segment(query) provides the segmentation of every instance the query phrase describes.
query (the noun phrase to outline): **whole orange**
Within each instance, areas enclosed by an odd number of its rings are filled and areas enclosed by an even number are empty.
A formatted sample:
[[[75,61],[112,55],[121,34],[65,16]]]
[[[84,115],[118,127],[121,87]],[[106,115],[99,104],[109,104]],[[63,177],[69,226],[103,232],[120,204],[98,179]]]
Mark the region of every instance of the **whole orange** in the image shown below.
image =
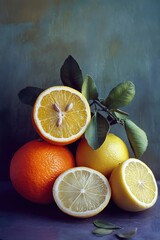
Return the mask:
[[[20,195],[29,200],[33,202],[40,203],[49,203],[53,201],[52,190],[53,184],[56,179],[60,174],[66,170],[75,166],[74,158],[72,154],[68,148],[63,146],[57,146],[46,142],[41,140],[34,140],[27,143],[17,150],[12,159],[10,165],[10,178],[13,185],[16,190]]]

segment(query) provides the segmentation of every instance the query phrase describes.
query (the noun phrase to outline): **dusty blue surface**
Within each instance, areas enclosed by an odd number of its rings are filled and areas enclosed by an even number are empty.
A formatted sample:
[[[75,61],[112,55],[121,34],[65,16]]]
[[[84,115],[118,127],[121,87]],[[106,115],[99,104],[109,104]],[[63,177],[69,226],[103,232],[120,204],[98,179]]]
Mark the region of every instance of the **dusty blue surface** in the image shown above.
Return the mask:
[[[43,240],[91,240],[97,240],[100,238],[95,236],[91,233],[94,228],[93,221],[97,219],[102,219],[120,226],[127,230],[134,227],[138,228],[137,233],[133,239],[138,240],[159,240],[160,232],[160,198],[154,207],[143,212],[135,213],[131,213],[123,211],[116,207],[113,203],[109,204],[103,212],[94,217],[86,219],[79,219],[67,216],[60,211],[55,205],[56,204],[46,206],[33,204],[25,200],[18,195],[13,188],[10,182],[0,183],[0,240],[37,240],[35,239]],[[99,239],[115,240],[115,231],[110,235],[105,236]]]
[[[159,150],[160,136],[159,131],[160,113],[159,109],[160,103],[160,28],[160,0],[154,0],[51,0],[42,1],[40,0],[26,0],[22,1],[14,0],[0,0],[0,113],[0,179],[9,179],[9,172],[8,172],[10,160],[14,153],[22,144],[31,139],[35,138],[35,133],[32,126],[30,116],[31,108],[20,103],[17,96],[18,92],[23,88],[27,86],[36,86],[46,88],[52,85],[57,85],[61,84],[59,71],[66,57],[70,54],[77,60],[80,65],[84,75],[89,74],[95,81],[100,93],[100,97],[105,97],[114,86],[123,81],[129,80],[135,83],[136,89],[136,96],[131,105],[124,109],[130,113],[131,119],[147,132],[149,142],[149,146],[146,153],[144,154],[143,159],[152,169],[157,177],[160,178]],[[117,128],[116,134],[122,136],[125,141],[126,136],[121,126]]]

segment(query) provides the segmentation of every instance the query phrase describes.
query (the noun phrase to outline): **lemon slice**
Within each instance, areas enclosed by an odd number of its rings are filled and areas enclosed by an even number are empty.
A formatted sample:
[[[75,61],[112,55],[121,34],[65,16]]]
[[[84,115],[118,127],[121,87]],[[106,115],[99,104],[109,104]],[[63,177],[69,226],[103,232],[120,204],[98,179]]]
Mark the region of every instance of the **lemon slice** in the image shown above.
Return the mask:
[[[89,168],[83,167],[76,167],[68,170],[61,174],[56,180],[53,187],[53,196],[57,205],[63,212],[72,216],[77,217],[84,218],[93,216],[97,214],[103,210],[107,205],[109,201],[111,196],[111,192],[109,183],[106,177],[97,171]]]
[[[151,170],[145,163],[139,160],[134,158],[131,158],[126,161],[122,163],[116,168],[113,171],[110,178],[110,184],[112,191],[112,197],[115,203],[121,208],[128,211],[141,211],[147,209],[151,207],[155,204],[158,197],[158,189],[156,181],[152,171]]]
[[[64,86],[54,86],[43,91],[38,97],[35,103],[33,108],[32,115],[33,124],[36,130],[40,136],[48,142],[57,144],[64,145],[71,143],[75,141],[81,137],[85,131],[89,123],[91,118],[90,107],[85,97],[78,91],[72,88]]]

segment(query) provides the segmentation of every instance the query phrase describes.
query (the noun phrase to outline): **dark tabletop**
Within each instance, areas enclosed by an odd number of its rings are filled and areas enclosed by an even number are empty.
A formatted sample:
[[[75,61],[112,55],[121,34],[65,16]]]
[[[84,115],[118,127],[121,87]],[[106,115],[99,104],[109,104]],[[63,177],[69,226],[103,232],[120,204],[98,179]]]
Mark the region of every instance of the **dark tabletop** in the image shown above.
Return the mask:
[[[97,237],[91,233],[94,228],[93,221],[99,219],[116,224],[122,227],[127,231],[135,227],[138,228],[137,234],[132,238],[138,240],[160,240],[160,201],[159,197],[155,206],[148,210],[137,213],[131,213],[123,211],[118,208],[111,202],[110,203],[103,212],[94,217],[86,219],[79,219],[68,216],[59,210],[54,203],[51,205],[40,205],[29,202],[18,195],[13,188],[10,182],[1,182],[0,185],[0,240],[92,240],[105,239],[112,240],[117,239],[115,236],[116,231],[109,235],[101,237]],[[160,183],[158,183],[159,187]]]

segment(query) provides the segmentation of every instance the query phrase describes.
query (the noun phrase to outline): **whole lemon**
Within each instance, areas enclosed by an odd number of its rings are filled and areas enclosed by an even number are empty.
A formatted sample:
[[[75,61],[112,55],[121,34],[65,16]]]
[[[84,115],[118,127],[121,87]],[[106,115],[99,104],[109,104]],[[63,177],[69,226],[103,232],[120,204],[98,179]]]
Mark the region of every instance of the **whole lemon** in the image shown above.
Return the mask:
[[[129,152],[127,147],[123,140],[121,139],[117,136],[111,133],[108,133],[105,140],[101,146],[99,148],[95,150],[90,147],[85,138],[82,139],[79,144],[77,148],[76,154],[76,158],[77,166],[83,166],[91,168],[96,170],[100,172],[106,176],[107,177],[109,177],[114,168],[120,163],[128,159],[129,159]]]

